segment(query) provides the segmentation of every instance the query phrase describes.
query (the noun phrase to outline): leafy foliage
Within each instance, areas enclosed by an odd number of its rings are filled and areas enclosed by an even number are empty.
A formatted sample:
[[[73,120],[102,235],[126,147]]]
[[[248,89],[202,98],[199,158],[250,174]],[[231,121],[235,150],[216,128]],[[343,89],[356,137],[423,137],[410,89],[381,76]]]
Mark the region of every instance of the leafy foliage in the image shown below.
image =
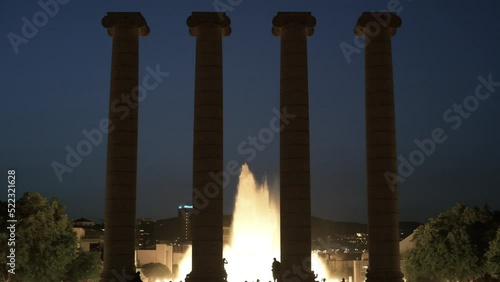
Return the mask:
[[[500,278],[500,227],[497,231],[495,239],[490,242],[488,251],[486,254],[487,262],[486,267],[488,274],[495,278]]]
[[[66,276],[65,281],[76,281],[95,282],[99,281],[99,275],[102,270],[102,266],[99,252],[80,252],[76,258],[72,261],[68,268]]]
[[[442,213],[436,218],[432,218],[428,223],[417,228],[414,235],[415,248],[409,251],[405,256],[405,275],[411,280],[427,279],[461,281],[470,281],[485,277],[487,273],[487,258],[485,254],[488,250],[489,242],[494,238],[498,225],[488,207],[468,207],[462,204],[458,204],[450,210]]]
[[[65,213],[65,208],[56,198],[49,201],[39,194],[25,193],[16,203],[16,235],[15,246],[16,266],[15,275],[10,277],[11,281],[33,281],[46,282],[61,281],[66,271],[68,264],[77,256],[76,247],[76,237],[72,230],[72,223]],[[6,218],[1,218],[1,231],[3,234],[0,238],[0,245],[4,246],[7,245],[6,238]],[[7,251],[2,248],[0,261],[3,274],[7,271],[6,256],[3,254]],[[0,207],[2,217],[6,215],[5,211],[7,206],[7,202],[2,202]]]

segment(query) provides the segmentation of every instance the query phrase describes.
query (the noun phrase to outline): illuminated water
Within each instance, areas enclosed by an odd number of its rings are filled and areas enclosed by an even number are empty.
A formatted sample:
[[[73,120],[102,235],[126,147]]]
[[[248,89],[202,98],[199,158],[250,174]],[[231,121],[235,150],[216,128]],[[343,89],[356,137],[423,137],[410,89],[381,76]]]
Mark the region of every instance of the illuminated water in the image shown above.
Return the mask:
[[[279,208],[274,200],[270,196],[270,191],[266,180],[262,185],[256,182],[252,173],[245,163],[241,171],[235,203],[230,241],[224,248],[223,253],[228,262],[225,266],[228,276],[228,281],[266,281],[273,281],[271,269],[273,258],[280,258],[279,248],[280,244],[279,227]],[[325,267],[317,254],[312,252],[312,268],[318,276],[318,280],[322,278],[332,281],[328,275]],[[180,264],[178,277],[174,281],[183,280],[191,270],[191,250],[189,250]]]
[[[274,257],[279,260],[280,255],[279,248],[280,244],[279,213],[279,209],[270,198],[269,188],[266,181],[261,185],[257,184],[246,163],[242,168],[239,180],[237,194],[235,200],[235,206],[233,216],[230,245],[224,247],[224,255],[228,262],[226,269],[229,281],[254,281],[259,278],[262,281],[268,281],[272,280],[271,265]]]

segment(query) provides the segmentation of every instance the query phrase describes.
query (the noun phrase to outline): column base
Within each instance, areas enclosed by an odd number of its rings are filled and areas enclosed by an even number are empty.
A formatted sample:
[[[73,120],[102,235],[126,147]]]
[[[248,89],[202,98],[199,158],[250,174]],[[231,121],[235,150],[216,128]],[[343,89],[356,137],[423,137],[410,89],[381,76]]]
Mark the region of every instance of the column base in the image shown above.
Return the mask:
[[[369,282],[401,282],[405,281],[403,280],[404,274],[400,271],[367,271],[366,277],[366,281]]]

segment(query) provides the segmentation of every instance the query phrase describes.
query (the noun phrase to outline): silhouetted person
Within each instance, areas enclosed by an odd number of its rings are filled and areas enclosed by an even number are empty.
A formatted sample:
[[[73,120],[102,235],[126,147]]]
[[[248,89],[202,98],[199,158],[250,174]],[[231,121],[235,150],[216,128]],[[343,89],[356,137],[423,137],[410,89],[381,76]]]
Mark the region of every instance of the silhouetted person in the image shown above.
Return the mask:
[[[223,277],[224,281],[227,281],[227,273],[224,266],[224,265],[229,263],[228,262],[224,257],[222,261],[223,263]]]
[[[280,269],[281,263],[274,258],[273,259],[272,268],[273,278],[275,282],[278,278],[280,273]]]
[[[345,282],[345,278],[342,278],[341,282]]]
[[[143,281],[140,277],[140,273],[138,270],[135,275],[133,280],[131,281],[134,282],[143,282]]]

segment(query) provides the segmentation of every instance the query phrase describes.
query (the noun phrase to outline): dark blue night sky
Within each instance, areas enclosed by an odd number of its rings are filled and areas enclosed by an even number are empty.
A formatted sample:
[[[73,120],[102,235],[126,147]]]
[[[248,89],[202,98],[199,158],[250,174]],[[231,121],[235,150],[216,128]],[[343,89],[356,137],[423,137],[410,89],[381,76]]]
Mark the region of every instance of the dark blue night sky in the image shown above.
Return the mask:
[[[232,22],[232,34],[224,39],[224,161],[245,162],[251,155],[239,153],[238,146],[267,127],[279,102],[279,39],[271,35],[272,19],[278,11],[310,11],[318,19],[314,35],[308,39],[310,113],[312,213],[317,216],[342,221],[366,221],[365,131],[364,122],[364,49],[359,49],[347,60],[339,46],[355,46],[353,28],[362,11],[386,10],[392,3],[404,22],[393,39],[393,50],[398,152],[404,162],[418,155],[415,140],[431,139],[433,130],[440,127],[447,136],[413,171],[403,170],[406,176],[400,186],[400,219],[424,221],[458,202],[473,205],[489,204],[493,209],[500,209],[500,134],[498,128],[500,117],[500,24],[498,20],[500,1],[465,1],[290,1],[220,0],[219,3],[240,3],[227,12]],[[147,67],[170,73],[157,87],[149,92],[140,105],[139,132],[137,217],[162,218],[175,216],[180,203],[190,204],[191,191],[195,39],[189,35],[186,20],[192,11],[216,11],[212,1],[66,1],[36,32],[23,36],[23,16],[32,24],[34,15],[43,10],[36,1],[2,1],[0,5],[2,72],[2,99],[0,147],[0,172],[5,175],[8,168],[17,168],[17,197],[26,191],[39,192],[46,197],[56,197],[66,204],[70,217],[85,217],[98,221],[103,219],[106,151],[106,138],[92,147],[92,152],[59,181],[51,164],[55,162],[66,164],[67,146],[75,150],[78,143],[87,139],[82,132],[99,128],[99,122],[108,115],[112,39],[100,24],[107,11],[141,11],[151,29],[150,36],[140,38],[140,79],[148,73]],[[259,179],[266,177],[273,184],[279,179],[279,140],[277,136],[248,163]],[[225,192],[225,212],[230,213],[238,177],[233,176]],[[479,76],[494,82],[480,84]],[[0,199],[6,200],[7,183]],[[479,84],[479,99],[474,97]]]

